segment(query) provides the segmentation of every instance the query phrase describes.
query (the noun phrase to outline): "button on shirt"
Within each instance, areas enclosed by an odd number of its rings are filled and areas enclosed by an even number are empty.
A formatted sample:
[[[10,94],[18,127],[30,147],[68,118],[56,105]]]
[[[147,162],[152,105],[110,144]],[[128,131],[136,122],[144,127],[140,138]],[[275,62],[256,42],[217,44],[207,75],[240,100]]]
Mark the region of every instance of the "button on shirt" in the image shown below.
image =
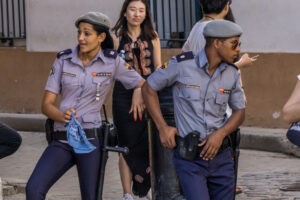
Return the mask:
[[[45,90],[52,92],[56,94],[61,94],[61,101],[59,109],[63,112],[70,108],[74,108],[79,118],[78,119],[84,129],[95,128],[101,126],[101,117],[99,112],[107,94],[114,80],[119,80],[128,90],[136,87],[141,80],[141,76],[133,70],[126,68],[126,62],[118,56],[115,58],[107,57],[104,55],[102,50],[100,50],[93,60],[91,60],[84,68],[78,54],[78,48],[75,48],[71,54],[61,56],[60,58],[56,59],[53,65],[51,74],[49,75]],[[54,130],[67,130],[63,123],[59,122],[55,122],[54,126]],[[99,95],[99,100],[96,100],[96,95]]]
[[[174,110],[176,125],[181,136],[183,137],[192,131],[196,130],[201,133],[200,138],[202,140],[225,124],[227,120],[226,115],[226,109],[227,103],[233,110],[244,109],[246,104],[243,90],[241,86],[240,77],[240,72],[234,67],[225,63],[221,63],[212,76],[209,75],[207,58],[204,49],[192,59],[177,62],[175,57],[168,63],[167,68],[157,70],[148,77],[147,81],[151,88],[158,91],[165,87],[172,85],[173,96],[174,100]]]

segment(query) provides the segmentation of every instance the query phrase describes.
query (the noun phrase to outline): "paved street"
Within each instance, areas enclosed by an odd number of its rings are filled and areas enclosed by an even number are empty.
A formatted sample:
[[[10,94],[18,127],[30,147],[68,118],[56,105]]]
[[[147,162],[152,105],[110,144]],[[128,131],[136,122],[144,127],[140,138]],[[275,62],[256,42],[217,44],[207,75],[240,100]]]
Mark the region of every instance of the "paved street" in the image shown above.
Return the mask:
[[[242,150],[241,153],[239,167],[239,178],[238,182],[243,188],[243,193],[237,196],[236,200],[264,200],[268,199],[273,200],[300,200],[300,192],[281,192],[278,187],[296,182],[300,182],[300,159],[282,154],[259,151],[247,150]],[[22,132],[23,143],[18,152],[11,156],[0,160],[0,177],[5,180],[18,181],[23,182],[27,180],[42,152],[46,146],[46,142],[43,134],[31,132]],[[56,183],[47,196],[49,200],[80,200],[80,193],[78,184],[76,168],[72,168]],[[103,196],[105,200],[116,200],[121,199],[122,191],[119,177],[117,160],[119,156],[115,153],[110,153],[110,158],[107,165],[107,170],[104,188],[104,194]],[[5,197],[4,200],[20,200],[25,199],[25,194],[18,194]]]
[[[283,192],[279,190],[279,187],[297,182],[297,180],[300,184],[300,159],[282,154],[278,153],[274,153],[259,151],[242,150],[241,153],[239,167],[239,174],[238,185],[241,185],[243,188],[243,193],[237,196],[237,200],[293,200],[300,199],[300,192]]]

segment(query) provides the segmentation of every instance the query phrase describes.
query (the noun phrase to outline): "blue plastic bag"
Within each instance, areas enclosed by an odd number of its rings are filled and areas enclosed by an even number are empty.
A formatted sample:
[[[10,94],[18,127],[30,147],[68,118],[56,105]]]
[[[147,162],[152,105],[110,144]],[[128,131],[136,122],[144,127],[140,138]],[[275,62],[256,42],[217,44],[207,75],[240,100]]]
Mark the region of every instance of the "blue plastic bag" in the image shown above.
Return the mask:
[[[67,126],[67,137],[69,145],[73,147],[75,153],[82,154],[89,153],[96,149],[96,147],[92,144],[91,144],[87,138],[85,133],[81,125],[76,119],[73,113],[71,113],[71,119],[68,125]]]

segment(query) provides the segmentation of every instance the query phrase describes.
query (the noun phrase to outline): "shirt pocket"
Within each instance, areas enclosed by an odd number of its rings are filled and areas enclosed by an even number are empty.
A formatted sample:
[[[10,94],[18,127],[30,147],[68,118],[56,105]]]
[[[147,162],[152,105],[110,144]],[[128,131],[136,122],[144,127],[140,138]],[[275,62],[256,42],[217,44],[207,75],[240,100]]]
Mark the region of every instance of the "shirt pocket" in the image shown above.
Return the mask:
[[[226,114],[226,110],[228,103],[229,96],[230,95],[226,94],[217,93],[216,96],[216,102],[217,108],[217,112],[219,116],[222,116]]]
[[[200,100],[201,94],[200,90],[200,86],[199,85],[191,84],[182,84],[180,88],[180,90],[179,97],[184,98],[188,100]]]
[[[72,86],[78,86],[79,84],[79,80],[77,75],[73,73],[65,72],[63,72],[62,75],[62,83],[63,85]]]
[[[181,84],[179,91],[178,96],[179,97],[177,101],[180,103],[182,108],[184,108],[185,111],[183,112],[186,112],[190,113],[190,112],[194,113],[198,115],[201,114],[202,105],[201,100],[201,90],[199,85],[195,84],[190,84],[184,83],[186,84]]]
[[[94,85],[95,86],[100,85],[98,86],[102,86],[109,85],[111,82],[111,78],[103,77],[93,77],[93,80],[92,81]]]

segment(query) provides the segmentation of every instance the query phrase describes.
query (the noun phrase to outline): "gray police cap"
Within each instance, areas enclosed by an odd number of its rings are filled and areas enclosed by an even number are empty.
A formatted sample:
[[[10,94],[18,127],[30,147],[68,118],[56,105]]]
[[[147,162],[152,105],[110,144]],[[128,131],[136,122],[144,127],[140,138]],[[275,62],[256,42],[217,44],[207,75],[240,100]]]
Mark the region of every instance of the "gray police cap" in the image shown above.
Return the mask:
[[[237,24],[227,20],[214,20],[208,23],[207,23],[203,31],[203,33],[204,37],[223,38],[228,38],[237,36],[241,36],[243,32],[241,27]]]
[[[105,14],[98,12],[88,12],[77,19],[75,23],[76,27],[78,27],[79,23],[83,21],[89,23],[106,27],[106,28],[110,29],[110,19]]]

